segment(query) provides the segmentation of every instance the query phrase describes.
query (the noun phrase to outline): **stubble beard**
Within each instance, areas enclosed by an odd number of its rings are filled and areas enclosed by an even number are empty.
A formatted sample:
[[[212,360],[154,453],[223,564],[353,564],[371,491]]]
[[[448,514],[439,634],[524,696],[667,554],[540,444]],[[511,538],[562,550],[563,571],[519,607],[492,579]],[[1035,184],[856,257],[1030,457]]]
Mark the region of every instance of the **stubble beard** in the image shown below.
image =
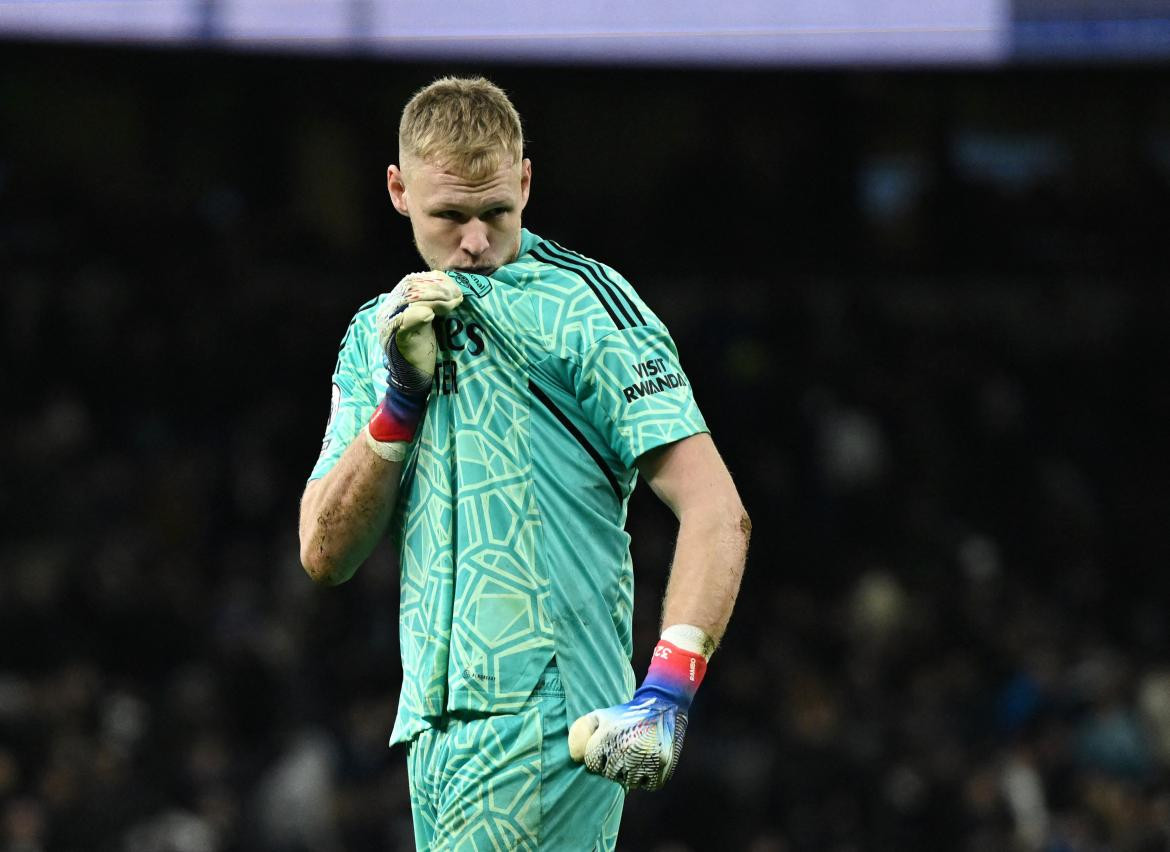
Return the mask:
[[[464,272],[486,276],[490,276],[503,265],[513,262],[519,256],[520,242],[519,238],[511,257],[502,264],[493,266],[462,267],[446,265],[440,265],[433,259],[426,256],[419,245],[417,238],[412,233],[412,241],[417,253],[430,271],[444,271],[448,269],[455,269]]]

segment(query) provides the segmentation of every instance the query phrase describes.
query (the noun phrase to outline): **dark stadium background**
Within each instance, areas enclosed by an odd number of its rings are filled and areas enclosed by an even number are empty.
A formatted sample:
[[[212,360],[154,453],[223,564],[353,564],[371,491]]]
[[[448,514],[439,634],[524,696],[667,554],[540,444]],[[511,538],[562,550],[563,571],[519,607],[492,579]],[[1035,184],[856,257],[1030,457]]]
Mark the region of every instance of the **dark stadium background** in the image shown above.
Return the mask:
[[[337,344],[355,308],[420,265],[383,188],[400,108],[412,91],[442,73],[484,71],[511,92],[524,119],[535,175],[527,226],[620,268],[673,330],[697,396],[754,519],[752,553],[738,608],[696,704],[682,765],[666,791],[627,800],[621,850],[956,850],[1155,851],[1170,845],[1170,630],[1167,619],[1168,544],[1170,71],[1099,64],[1002,70],[705,71],[403,65],[386,62],[5,43],[0,48],[0,844],[1,852],[333,852],[411,847],[404,754],[385,749],[398,687],[395,569],[383,552],[343,588],[315,588],[297,564],[296,505],[320,442]],[[673,518],[640,490],[629,519],[637,573],[636,671],[646,667],[672,542]]]

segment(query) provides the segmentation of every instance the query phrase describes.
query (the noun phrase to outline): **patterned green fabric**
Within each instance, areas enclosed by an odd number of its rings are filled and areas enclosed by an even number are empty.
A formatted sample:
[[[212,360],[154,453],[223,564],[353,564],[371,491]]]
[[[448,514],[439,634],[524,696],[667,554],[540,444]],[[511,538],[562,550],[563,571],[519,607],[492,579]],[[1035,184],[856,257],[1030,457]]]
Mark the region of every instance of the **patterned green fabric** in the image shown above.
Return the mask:
[[[460,714],[445,720],[442,728],[428,728],[411,741],[407,757],[416,845],[419,852],[486,852],[490,850],[611,850],[615,847],[625,795],[623,788],[588,772],[568,758],[567,720],[563,689],[556,667],[545,670],[526,706],[519,713],[486,715]]]
[[[510,713],[521,710],[550,659],[557,658],[571,717],[628,700],[635,684],[630,662],[633,577],[625,524],[627,499],[636,481],[635,459],[651,448],[706,430],[668,331],[623,278],[613,270],[524,231],[520,257],[490,277],[453,272],[466,296],[460,309],[436,323],[441,355],[427,412],[403,471],[398,509],[392,528],[400,552],[403,685],[392,742],[405,742],[453,712]],[[347,329],[335,373],[333,406],[323,448],[312,477],[323,476],[367,422],[387,383],[373,319],[381,297],[363,306]]]

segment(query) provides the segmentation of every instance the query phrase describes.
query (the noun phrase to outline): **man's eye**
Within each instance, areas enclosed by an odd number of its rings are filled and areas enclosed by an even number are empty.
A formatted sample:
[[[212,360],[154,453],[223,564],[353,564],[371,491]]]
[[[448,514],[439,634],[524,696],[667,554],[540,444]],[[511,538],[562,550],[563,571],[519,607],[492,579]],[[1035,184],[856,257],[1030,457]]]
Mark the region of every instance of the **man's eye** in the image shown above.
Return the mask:
[[[457,211],[447,210],[438,212],[436,215],[440,218],[451,221],[460,221],[461,217]]]
[[[488,211],[484,214],[484,218],[496,218],[503,215],[507,212],[507,208],[500,207],[498,208],[494,208]]]

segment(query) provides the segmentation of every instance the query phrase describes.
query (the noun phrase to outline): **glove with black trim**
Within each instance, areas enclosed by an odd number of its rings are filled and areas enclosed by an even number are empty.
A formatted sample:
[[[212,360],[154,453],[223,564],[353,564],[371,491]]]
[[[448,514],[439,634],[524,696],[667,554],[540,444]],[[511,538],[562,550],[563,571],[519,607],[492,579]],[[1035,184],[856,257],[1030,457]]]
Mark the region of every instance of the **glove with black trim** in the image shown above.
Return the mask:
[[[380,305],[376,315],[376,326],[388,369],[388,388],[384,398],[375,411],[366,431],[366,440],[373,451],[386,460],[399,461],[403,458],[421,420],[432,383],[438,349],[432,322],[435,317],[448,314],[461,304],[463,295],[455,281],[441,271],[407,274]]]

